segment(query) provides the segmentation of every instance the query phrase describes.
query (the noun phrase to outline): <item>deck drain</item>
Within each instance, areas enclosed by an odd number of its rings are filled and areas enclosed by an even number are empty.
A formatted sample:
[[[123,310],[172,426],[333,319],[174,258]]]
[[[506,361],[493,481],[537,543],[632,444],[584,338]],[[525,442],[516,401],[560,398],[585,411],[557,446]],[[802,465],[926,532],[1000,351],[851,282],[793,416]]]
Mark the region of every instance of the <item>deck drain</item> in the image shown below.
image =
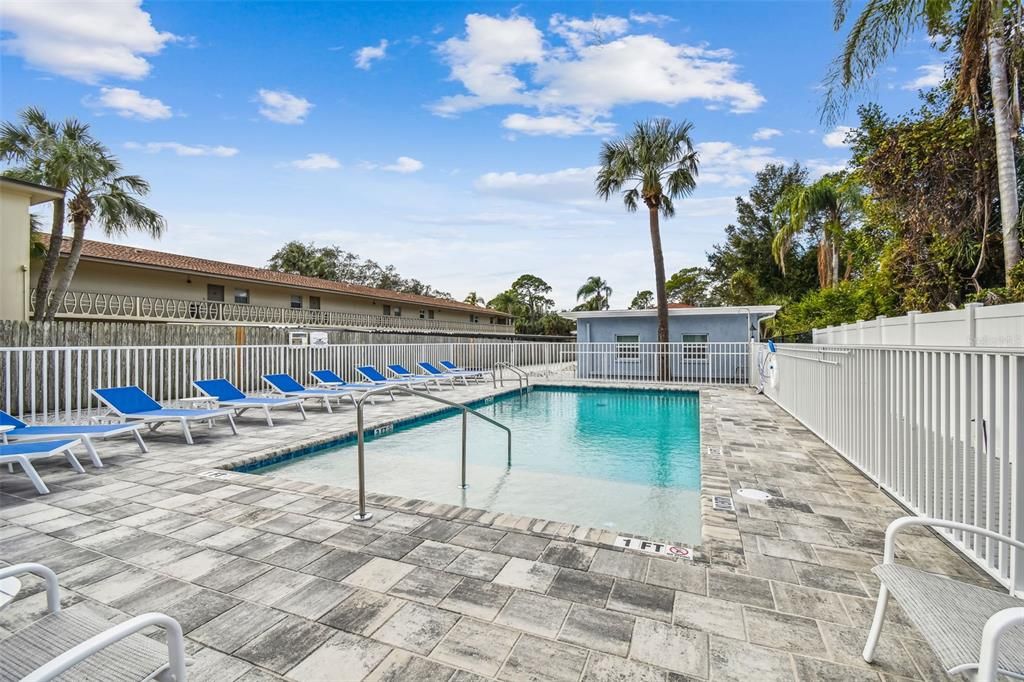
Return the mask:
[[[738,495],[753,501],[764,502],[774,497],[771,494],[761,490],[753,489],[741,488],[736,491]]]
[[[731,497],[723,496],[713,496],[713,509],[716,511],[731,512],[735,512],[735,508],[733,500]]]

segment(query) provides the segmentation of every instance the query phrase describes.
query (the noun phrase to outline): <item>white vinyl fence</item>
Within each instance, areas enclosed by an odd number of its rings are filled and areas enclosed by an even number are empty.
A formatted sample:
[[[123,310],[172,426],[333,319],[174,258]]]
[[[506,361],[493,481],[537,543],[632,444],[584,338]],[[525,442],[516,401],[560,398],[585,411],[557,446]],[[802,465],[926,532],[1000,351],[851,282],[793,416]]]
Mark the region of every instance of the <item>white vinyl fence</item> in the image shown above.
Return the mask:
[[[590,380],[651,382],[655,381],[706,384],[749,384],[749,346],[748,342],[718,343],[578,343],[572,350],[576,358],[576,378]]]
[[[348,380],[359,381],[354,366],[370,364],[383,371],[386,364],[397,363],[419,373],[416,362],[450,360],[463,367],[491,369],[500,361],[526,368],[545,366],[572,358],[573,343],[505,343],[482,343],[302,345],[98,347],[44,347],[0,348],[0,408],[31,422],[76,421],[88,418],[99,405],[89,392],[95,388],[136,384],[159,401],[166,402],[197,395],[190,382],[198,379],[227,378],[245,392],[265,392],[270,388],[260,377],[270,373],[289,373],[302,383],[312,383],[311,370],[332,369]]]
[[[765,377],[765,393],[914,513],[977,525],[1024,541],[1024,476],[1020,462],[1024,449],[1024,350],[1012,349],[783,345],[772,355],[760,344],[753,349],[755,370]],[[1024,556],[992,541],[957,532],[945,532],[947,539],[1001,583],[1016,590],[1024,590]]]

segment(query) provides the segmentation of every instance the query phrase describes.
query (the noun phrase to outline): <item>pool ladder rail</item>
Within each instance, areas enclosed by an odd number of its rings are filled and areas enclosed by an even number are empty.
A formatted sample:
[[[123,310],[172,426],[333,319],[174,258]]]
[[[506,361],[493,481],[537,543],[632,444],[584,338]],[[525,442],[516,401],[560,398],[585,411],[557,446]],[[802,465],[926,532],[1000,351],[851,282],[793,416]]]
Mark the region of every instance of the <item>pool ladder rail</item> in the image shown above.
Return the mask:
[[[511,468],[512,442],[512,433],[508,427],[494,419],[474,409],[462,404],[422,392],[418,392],[407,386],[387,385],[365,391],[356,401],[357,456],[359,511],[352,518],[357,521],[369,521],[373,514],[366,511],[365,466],[364,462],[365,444],[363,407],[366,400],[381,392],[394,391],[413,396],[427,399],[460,409],[462,413],[461,444],[461,489],[469,487],[466,481],[467,443],[467,427],[468,415],[472,414],[504,430],[507,434],[507,466]]]
[[[498,381],[504,388],[504,379],[503,377],[504,369],[507,369],[516,375],[519,385],[520,392],[524,391],[524,382],[525,388],[529,388],[529,374],[523,369],[505,361],[500,361],[494,364],[494,368],[498,373]]]

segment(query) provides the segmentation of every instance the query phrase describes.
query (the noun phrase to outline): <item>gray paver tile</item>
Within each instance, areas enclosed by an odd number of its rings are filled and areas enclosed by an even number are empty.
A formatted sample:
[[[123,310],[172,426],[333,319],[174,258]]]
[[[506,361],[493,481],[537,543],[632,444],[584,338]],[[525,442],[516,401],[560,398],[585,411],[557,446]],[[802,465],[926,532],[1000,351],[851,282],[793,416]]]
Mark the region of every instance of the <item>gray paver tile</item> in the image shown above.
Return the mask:
[[[164,610],[166,614],[177,620],[186,634],[199,627],[239,604],[241,600],[209,590],[201,589],[198,593],[187,597],[173,604]]]
[[[329,553],[332,549],[321,544],[300,540],[294,540],[291,544],[266,557],[263,561],[279,567],[298,570]]]
[[[426,539],[442,542],[446,542],[467,527],[465,524],[441,519],[431,519],[411,532],[412,535]]]
[[[382,592],[386,592],[415,568],[414,566],[404,563],[378,557],[374,557],[343,579],[344,583],[357,587]]]
[[[630,658],[669,669],[678,672],[703,678],[708,677],[709,655],[708,634],[644,618],[637,618],[629,651]]]
[[[482,580],[491,580],[499,573],[509,560],[508,556],[468,549],[444,569],[451,573]]]
[[[319,618],[320,622],[350,633],[368,636],[391,617],[406,603],[402,600],[363,590],[356,590],[335,607]]]
[[[302,572],[308,573],[323,578],[340,581],[371,560],[372,557],[346,550],[336,549],[302,568]]]
[[[794,568],[801,584],[809,587],[848,594],[863,597],[869,596],[855,572],[835,568],[802,563],[794,563]]]
[[[490,551],[505,534],[505,532],[500,530],[479,526],[470,525],[449,540],[450,544],[458,545],[464,547],[485,551]]]
[[[734,639],[712,636],[710,644],[711,679],[732,682],[748,682],[753,679],[762,682],[789,682],[795,679],[790,656],[781,652],[756,646]]]
[[[819,563],[811,546],[802,542],[791,540],[770,538],[763,536],[757,536],[757,543],[758,551],[767,556],[810,563]]]
[[[280,622],[286,614],[261,605],[244,602],[209,621],[191,632],[189,637],[201,643],[227,653],[231,653],[247,642]]]
[[[666,678],[664,671],[640,662],[591,651],[586,668],[583,673],[582,682],[663,682]]]
[[[811,616],[819,620],[825,620],[851,626],[852,622],[840,598],[836,593],[780,582],[772,582],[772,588],[778,610],[793,614]]]
[[[182,580],[193,581],[208,573],[224,566],[235,559],[232,555],[210,549],[205,549],[163,567],[161,571]]]
[[[512,557],[494,579],[494,582],[512,587],[543,593],[548,590],[559,570],[557,567],[548,564]]]
[[[266,630],[233,653],[239,657],[281,674],[294,667],[337,632],[325,625],[290,615],[276,625]]]
[[[449,666],[399,650],[393,650],[365,681],[370,682],[447,682],[452,676],[455,670]]]
[[[743,609],[748,638],[750,642],[794,653],[809,655],[820,654],[824,647],[817,621],[810,618],[750,607]]]
[[[878,682],[879,678],[878,674],[870,670],[857,668],[818,659],[797,656],[793,656],[797,677],[800,682]]]
[[[238,557],[194,579],[199,585],[224,592],[230,592],[255,579],[273,567],[256,561]]]
[[[588,569],[597,551],[595,547],[560,541],[551,541],[541,556],[541,561],[562,567],[584,571]]]
[[[403,560],[410,563],[437,570],[442,570],[455,560],[464,550],[464,548],[452,545],[429,540],[426,540],[406,555]]]
[[[288,676],[292,679],[328,682],[334,682],[341,679],[352,680],[361,680],[392,652],[391,648],[378,642],[343,632],[336,632],[326,642],[289,671]]]
[[[585,649],[524,635],[517,642],[497,678],[514,682],[533,682],[539,680],[552,680],[558,682],[574,682],[579,679],[587,660],[588,653]]]
[[[406,535],[394,533],[387,533],[364,547],[361,551],[373,555],[395,560],[401,559],[424,541],[421,539]]]
[[[702,595],[707,595],[707,568],[702,565],[695,565],[692,561],[684,560],[669,561],[665,560],[651,560],[646,579],[646,583],[676,590],[680,590]]]
[[[619,551],[614,551],[602,548],[597,550],[589,571],[637,581],[644,581],[650,559],[641,555]]]
[[[822,622],[820,626],[831,657],[834,662],[855,667],[868,668],[875,671],[908,678],[919,679],[920,675],[911,658],[899,640],[895,638],[882,636],[879,641],[874,662],[869,665],[861,657],[867,631],[861,628],[853,628]]]
[[[231,592],[232,596],[247,600],[270,605],[316,579],[312,576],[279,568],[273,568],[258,577],[244,584]]]
[[[547,547],[550,541],[546,538],[511,532],[505,535],[495,546],[491,551],[527,560],[537,560]]]
[[[458,621],[459,616],[436,608],[414,603],[407,603],[373,634],[374,638],[386,643],[418,653],[426,656]]]
[[[514,631],[467,618],[463,618],[453,627],[431,654],[431,658],[472,671],[479,674],[491,677],[496,675],[502,663],[509,654],[519,635]]]
[[[422,567],[417,567],[389,589],[389,594],[429,605],[436,605],[463,579],[459,576]]]
[[[742,604],[680,591],[675,593],[675,601],[673,613],[673,621],[676,625],[736,639],[746,639]]]
[[[606,604],[612,588],[614,580],[608,576],[562,568],[555,577],[547,593],[548,595],[597,607],[602,607]]]
[[[580,605],[573,604],[557,638],[566,642],[620,656],[626,656],[629,650],[635,621],[635,617]]]
[[[771,590],[769,581],[723,570],[710,569],[708,573],[708,596],[770,609],[775,608],[774,600]]]
[[[525,591],[516,591],[495,619],[496,623],[504,625],[526,632],[549,638],[555,638],[560,629],[571,606],[570,602]]]
[[[441,608],[488,621],[492,620],[506,603],[513,592],[512,588],[506,587],[499,584],[476,580],[471,578],[465,578],[438,604]]]
[[[669,589],[627,580],[615,580],[606,608],[639,616],[671,622],[674,602],[674,591]]]
[[[310,577],[309,581],[271,604],[276,608],[310,619],[318,619],[336,606],[353,592],[354,588],[329,580],[314,577]]]

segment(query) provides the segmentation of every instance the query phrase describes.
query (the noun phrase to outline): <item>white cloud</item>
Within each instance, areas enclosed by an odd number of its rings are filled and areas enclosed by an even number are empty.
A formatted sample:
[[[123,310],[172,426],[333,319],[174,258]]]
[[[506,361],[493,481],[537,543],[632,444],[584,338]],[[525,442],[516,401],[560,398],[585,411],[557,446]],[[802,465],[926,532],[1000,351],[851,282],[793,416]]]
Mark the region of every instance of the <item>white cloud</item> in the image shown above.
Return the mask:
[[[840,172],[846,170],[848,166],[847,161],[841,161],[822,159],[808,159],[804,164],[813,179],[817,179],[826,174]]]
[[[383,165],[381,169],[387,171],[405,174],[417,172],[423,169],[424,165],[421,161],[407,156],[400,156],[393,164]]]
[[[174,142],[152,142],[146,143],[126,142],[125,148],[142,151],[153,154],[165,151],[169,151],[179,156],[194,157],[198,156],[231,157],[237,155],[239,151],[237,148],[219,145],[215,146],[201,145],[190,145]]]
[[[259,113],[271,121],[286,124],[299,124],[304,122],[305,118],[314,105],[307,99],[293,95],[283,90],[278,91],[261,89],[258,94],[258,98],[261,105]]]
[[[824,145],[831,148],[845,148],[849,146],[846,141],[847,135],[855,129],[849,126],[837,126],[831,131],[825,134],[822,139]]]
[[[173,114],[172,109],[158,99],[143,96],[138,90],[123,88],[109,88],[105,87],[100,89],[99,95],[94,98],[86,98],[85,103],[89,106],[114,110],[117,115],[127,118],[135,118],[143,120],[169,119]]]
[[[608,38],[625,34],[629,28],[629,21],[625,18],[614,16],[599,17],[595,15],[590,19],[571,18],[561,14],[553,14],[548,22],[551,32],[561,37],[571,46],[576,49],[590,43],[601,42]]]
[[[310,171],[332,170],[340,168],[341,164],[338,160],[326,153],[308,153],[305,158],[292,161],[286,165],[296,169]]]
[[[639,24],[653,24],[659,26],[675,21],[675,18],[667,15],[650,13],[651,12],[641,13],[631,12],[629,18],[631,22]]]
[[[738,70],[730,51],[699,45],[673,44],[652,35],[626,34],[629,22],[617,17],[597,17],[585,20],[555,15],[549,28],[567,41],[568,47],[550,47],[532,19],[516,16],[504,18],[471,13],[466,18],[466,35],[446,40],[438,50],[450,69],[450,78],[466,88],[463,93],[442,98],[432,106],[436,114],[446,116],[493,105],[516,105],[536,110],[539,117],[511,119],[537,135],[546,124],[554,135],[594,133],[591,126],[581,126],[573,133],[565,120],[592,120],[609,115],[616,106],[643,103],[674,105],[690,101],[723,106],[737,113],[755,111],[765,100],[752,83],[738,80]],[[591,42],[594,34],[618,36],[607,42]],[[558,115],[567,119],[556,121]]]
[[[781,130],[773,128],[762,127],[756,130],[752,135],[752,139],[759,141],[768,140],[783,135]]]
[[[599,202],[594,193],[594,183],[598,170],[597,166],[582,168],[570,168],[544,173],[488,172],[478,178],[473,185],[477,191],[484,194],[524,200],[575,205],[595,205]]]
[[[521,113],[516,113],[508,116],[501,122],[504,127],[515,132],[533,136],[542,135],[569,136],[583,134],[608,135],[614,133],[615,127],[613,123],[585,116],[575,116],[563,114],[533,116]]]
[[[749,184],[752,176],[769,164],[780,164],[785,162],[773,154],[774,148],[761,146],[741,147],[730,142],[718,141],[710,141],[697,144],[695,148],[700,158],[698,184],[722,184],[728,186],[740,186]]]
[[[940,63],[938,64],[928,64],[917,67],[918,77],[902,85],[902,89],[909,90],[913,90],[926,89],[938,86],[942,81],[944,77],[944,65]]]
[[[377,46],[366,46],[361,48],[354,53],[355,63],[355,67],[365,70],[369,70],[374,62],[385,57],[389,42],[383,38]]]
[[[88,83],[94,83],[105,77],[140,79],[149,73],[151,66],[146,57],[158,54],[166,44],[177,39],[172,33],[158,31],[152,24],[150,15],[141,8],[141,0],[107,0],[103,2],[45,2],[38,0],[5,0],[0,6],[0,23],[5,36],[0,43],[5,53],[20,56],[32,67]]]

